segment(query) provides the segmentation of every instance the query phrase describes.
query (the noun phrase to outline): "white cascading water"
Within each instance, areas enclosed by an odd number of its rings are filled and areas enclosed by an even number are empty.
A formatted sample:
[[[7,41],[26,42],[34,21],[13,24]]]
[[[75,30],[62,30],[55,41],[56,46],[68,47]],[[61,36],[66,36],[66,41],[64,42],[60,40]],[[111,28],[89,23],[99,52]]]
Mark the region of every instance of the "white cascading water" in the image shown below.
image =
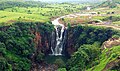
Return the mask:
[[[51,47],[52,55],[58,56],[56,55],[62,55],[62,53],[66,39],[66,29],[64,25],[60,23],[59,24],[59,19],[67,17],[69,18],[73,18],[79,16],[91,16],[91,14],[86,14],[74,13],[76,14],[71,14],[63,16],[58,18],[53,21],[52,20],[52,24],[55,26],[53,27],[57,30],[54,32],[52,32]],[[60,29],[60,27],[61,27],[61,28]],[[59,30],[60,30],[60,31],[59,32]],[[56,32],[56,33],[55,34],[55,32]],[[60,35],[59,36],[59,34],[60,34]]]
[[[52,20],[52,24],[53,24],[56,31],[56,40],[55,38],[56,42],[56,43],[55,47],[51,46],[52,55],[59,56],[57,55],[62,55],[62,54],[64,43],[65,33],[64,35],[65,30],[65,26],[64,25],[59,23],[58,21],[59,19],[64,17],[65,16],[58,18],[53,21]],[[54,39],[51,40],[53,41]],[[52,44],[54,44],[53,42]],[[52,34],[53,34],[53,33],[52,32]],[[55,42],[55,41],[54,41],[54,42]]]

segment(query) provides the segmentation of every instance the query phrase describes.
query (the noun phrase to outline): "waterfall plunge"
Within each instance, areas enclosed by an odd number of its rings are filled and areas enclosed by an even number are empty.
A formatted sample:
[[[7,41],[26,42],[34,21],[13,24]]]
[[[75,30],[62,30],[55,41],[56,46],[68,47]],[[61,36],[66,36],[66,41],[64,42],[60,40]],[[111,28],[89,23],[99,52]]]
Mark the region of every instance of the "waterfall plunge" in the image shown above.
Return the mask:
[[[63,24],[61,24],[58,21],[60,18],[55,19],[54,21],[52,21],[53,26],[54,25],[54,28],[55,28],[55,33],[54,32],[52,32],[52,40],[51,40],[51,51],[52,51],[52,55],[55,55],[55,56],[62,55],[62,52],[64,47],[65,39],[66,39],[66,29],[65,29],[65,26]],[[61,17],[62,18],[62,17]],[[56,36],[55,36],[56,35]]]

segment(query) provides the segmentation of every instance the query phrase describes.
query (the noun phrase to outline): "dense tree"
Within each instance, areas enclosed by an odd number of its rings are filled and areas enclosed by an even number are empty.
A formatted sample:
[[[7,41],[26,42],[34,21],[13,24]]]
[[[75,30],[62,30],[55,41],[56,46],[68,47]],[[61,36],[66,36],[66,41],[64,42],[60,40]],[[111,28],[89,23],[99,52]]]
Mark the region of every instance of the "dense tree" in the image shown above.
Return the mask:
[[[77,71],[82,71],[87,70],[85,69],[94,65],[94,62],[93,62],[95,59],[96,58],[99,56],[100,50],[98,47],[97,45],[96,47],[96,44],[91,45],[87,44],[83,45],[78,49],[78,51],[73,54],[71,58],[68,62],[68,68],[70,71],[74,71],[72,70]]]
[[[80,26],[73,27],[69,29],[68,30],[68,35],[70,35],[71,37],[68,36],[69,40],[68,38],[68,41],[72,41],[72,43],[70,43],[72,46],[73,44],[76,49],[80,47],[81,45],[86,44],[93,44],[95,42],[99,42],[101,44],[108,39],[112,37],[112,35],[117,34],[117,32],[109,28],[105,28],[101,27],[101,28],[96,27],[82,26],[78,25]],[[68,47],[69,49],[69,46]]]
[[[31,64],[31,59],[30,55],[34,54],[36,52],[35,43],[33,40],[34,40],[35,36],[34,32],[38,32],[45,37],[44,35],[49,35],[52,30],[54,30],[52,25],[49,23],[44,24],[40,23],[23,22],[17,22],[12,25],[10,26],[9,27],[6,31],[0,31],[0,63],[1,67],[0,65],[0,70],[9,71],[29,71],[32,63]],[[36,60],[41,61],[39,60],[43,60],[44,53],[40,53],[38,52],[40,54],[37,54],[36,59]],[[41,52],[41,50],[39,51]]]
[[[4,43],[0,43],[0,54],[2,54],[4,56],[6,53],[6,47]]]
[[[0,4],[0,10],[3,10],[7,8],[18,7],[27,7],[25,8],[32,7],[43,7],[47,4],[44,3],[31,1],[1,1]]]

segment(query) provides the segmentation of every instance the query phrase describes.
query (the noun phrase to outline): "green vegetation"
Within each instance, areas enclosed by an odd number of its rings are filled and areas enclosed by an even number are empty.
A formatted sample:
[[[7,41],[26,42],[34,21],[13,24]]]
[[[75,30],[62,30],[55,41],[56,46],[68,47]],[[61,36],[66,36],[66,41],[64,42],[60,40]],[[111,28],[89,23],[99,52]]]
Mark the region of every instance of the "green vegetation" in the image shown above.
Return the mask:
[[[90,44],[86,45],[82,45],[78,50],[78,51],[73,54],[71,58],[68,62],[68,67],[70,71],[74,71],[72,70],[76,71],[80,71],[78,70],[83,71],[87,69],[87,68],[92,67],[92,66],[97,64],[98,63],[94,61],[95,59],[95,58],[99,57],[100,52],[99,47],[100,46],[96,46],[99,44],[88,45]]]
[[[6,1],[2,0],[0,2],[0,10],[3,10],[7,8],[18,7],[26,7],[24,8],[31,7],[44,7],[45,3],[38,2],[32,1],[25,1],[27,2],[20,0],[22,1],[16,0],[17,1],[13,0],[4,0]]]
[[[64,68],[59,68],[58,71],[68,71]]]
[[[109,0],[104,2],[101,4],[97,6],[100,7],[106,7],[113,8],[118,7],[118,4],[120,4],[119,0],[113,0],[111,1]]]
[[[79,12],[80,10],[84,5],[80,4],[76,4],[64,3],[59,4],[55,3],[56,4],[50,4],[38,2],[30,1],[1,1],[0,4],[0,14],[1,12],[0,19],[0,25],[8,25],[14,23],[12,22],[21,21],[26,21],[30,22],[34,21],[37,22],[35,21],[40,22],[45,22],[50,21],[50,18],[63,15],[68,14],[75,12]]]
[[[69,29],[69,31],[68,35],[72,36],[68,39],[70,39],[69,42],[72,38],[74,40],[71,40],[75,42],[71,43],[72,46],[73,44],[75,48],[77,48],[84,44],[93,44],[95,42],[99,42],[101,44],[109,38],[113,37],[111,36],[113,35],[118,33],[118,32],[113,30],[109,28],[99,27],[85,26],[84,26],[78,25],[80,26],[76,26],[74,27]]]
[[[120,32],[117,30],[100,26],[96,27],[97,24],[93,26],[93,25],[88,26],[87,24],[91,21],[98,20],[100,20],[104,22],[108,21],[112,21],[114,23],[111,25],[115,25],[118,27],[120,24],[120,8],[120,4],[119,0],[113,0],[113,2],[107,1],[104,2],[98,5],[91,4],[67,3],[46,3],[34,1],[28,1],[20,0],[22,1],[14,0],[1,0],[0,3],[0,71],[30,71],[35,69],[39,69],[40,67],[44,69],[51,68],[56,68],[57,71],[103,71],[101,70],[108,71],[120,71],[120,46],[115,46],[110,48],[102,49],[102,47],[103,43],[109,39],[115,40],[120,38]],[[80,13],[88,13],[94,12],[98,13],[92,16],[80,16],[73,18],[63,18],[62,17],[61,22],[63,21],[65,26],[67,26],[66,33],[65,44],[63,43],[65,47],[63,52],[63,56],[56,56],[48,55],[52,53],[51,48],[52,44],[51,43],[53,39],[54,39],[56,45],[56,33],[54,28],[54,24],[53,26],[50,21],[57,17],[73,13]],[[90,6],[88,5],[92,5],[94,6],[91,10],[86,10],[86,6]],[[116,66],[113,62],[117,62]],[[59,32],[58,35],[62,35]],[[109,67],[109,64],[111,64],[111,67]],[[60,30],[62,29],[57,28]],[[62,33],[65,34],[65,32]]]
[[[67,69],[70,71],[80,71],[78,70],[83,71],[90,69],[88,68],[93,68],[94,70],[94,66],[98,66],[97,65],[99,66],[93,71],[101,71],[111,59],[111,57],[115,60],[117,56],[118,58],[119,54],[118,55],[114,57],[110,55],[110,56],[107,57],[103,54],[105,53],[103,52],[107,50],[101,51],[100,48],[101,50],[101,44],[109,38],[113,36],[113,37],[115,36],[114,34],[120,33],[118,32],[117,32],[108,28],[107,29],[100,27],[102,28],[98,27],[92,27],[78,26],[70,29],[73,29],[71,30],[69,29],[70,34],[72,35],[69,35],[74,37],[67,37],[70,39],[67,41],[75,41],[69,45],[72,45],[67,47],[70,48],[68,47],[73,47],[74,45],[74,48],[78,51],[74,52],[74,53],[68,61],[67,64]],[[115,49],[115,50],[118,49],[117,53],[114,52],[116,51],[111,51],[111,52],[109,53],[114,54],[116,55],[118,52],[119,51],[119,47]],[[119,35],[116,35],[118,37],[120,37]],[[90,71],[93,69],[88,70]],[[112,48],[114,49],[114,47]],[[100,67],[99,65],[100,63]]]
[[[86,70],[88,71],[91,71],[91,69],[94,69],[92,71],[99,71],[103,70],[107,64],[117,59],[118,56],[120,56],[120,51],[119,53],[120,49],[120,46],[115,46],[110,49],[104,49],[106,50],[102,51],[102,55],[101,53],[98,65],[96,65],[90,69]],[[118,69],[114,69],[117,70],[119,71],[119,67]],[[111,70],[115,70],[113,69],[111,68]],[[109,68],[108,70],[110,70]]]
[[[14,12],[0,11],[1,14],[0,17],[1,18],[0,21],[1,24],[0,25],[5,25],[3,26],[8,25],[9,25],[17,21],[29,21],[29,22],[33,21],[44,22],[49,21],[49,18],[44,16],[31,14],[20,13]]]
[[[25,71],[29,71],[31,67],[32,62],[31,59],[32,56],[35,52],[36,54],[35,42],[33,41],[35,37],[35,34],[32,32],[38,32],[42,34],[40,35],[48,34],[48,36],[50,32],[54,30],[54,29],[51,28],[54,26],[50,25],[52,24],[46,23],[47,25],[40,23],[33,23],[21,22],[17,22],[12,25],[6,28],[8,29],[4,31],[0,31],[0,63],[1,67],[0,65],[0,70],[7,71],[5,70],[10,71],[21,71],[21,70]],[[42,51],[39,51],[38,57],[37,55],[36,61],[41,61],[44,55],[44,53],[40,53]],[[41,32],[42,31],[44,32]]]
[[[34,52],[35,48],[34,50],[34,42],[33,44],[32,40],[34,37],[35,36],[31,35],[30,31],[25,31],[28,30],[30,28],[30,24],[29,27],[27,24],[22,27],[21,27],[17,25],[22,25],[22,23],[17,23],[14,25],[10,26],[10,28],[6,31],[0,31],[0,41],[3,46],[4,44],[4,47],[1,47],[0,45],[0,47],[5,49],[3,50],[5,51],[0,53],[2,53],[0,56],[0,58],[4,59],[7,61],[3,62],[2,61],[1,59],[0,61],[3,63],[5,64],[0,64],[1,65],[7,64],[4,66],[1,67],[3,68],[0,68],[1,69],[5,70],[8,69],[8,71],[12,69],[13,70],[20,70],[18,71],[22,70],[26,71],[30,70],[31,62],[27,57],[29,57],[27,56]],[[24,29],[24,31],[20,31],[22,30]],[[1,49],[1,50],[2,51],[3,49]]]
[[[72,34],[73,34],[74,38],[71,39],[74,39],[74,48],[76,48],[76,50],[75,52],[68,61],[63,57],[47,57],[46,59],[45,48],[47,47],[46,44],[46,40],[49,40],[49,36],[53,30],[54,30],[53,25],[48,22],[46,24],[38,23],[37,23],[17,22],[12,25],[6,28],[9,28],[6,30],[3,28],[4,31],[0,31],[0,62],[1,67],[0,69],[9,70],[16,70],[21,71],[19,70],[29,71],[32,65],[31,66],[32,61],[31,58],[33,54],[37,52],[36,57],[34,60],[36,60],[36,62],[40,63],[43,61],[48,61],[47,63],[58,65],[58,67],[61,68],[57,70],[65,70],[67,69],[71,71],[84,70],[91,68],[94,66],[98,65],[99,63],[97,60],[100,58],[102,58],[98,56],[102,56],[100,54],[100,46],[103,42],[109,38],[114,34],[117,34],[117,32],[110,29],[98,28],[93,27],[77,26],[73,28],[71,27],[69,27],[69,32],[74,31]],[[35,42],[38,42],[37,41],[36,34],[34,33],[39,32],[41,36],[41,37],[45,37],[40,39],[43,40],[41,41],[43,42],[38,44],[41,45],[41,44],[44,46],[40,46],[41,48],[39,49],[39,45],[36,49],[36,46]],[[89,39],[92,37],[94,37],[93,39]],[[36,37],[36,41],[34,42],[33,39],[34,41]],[[66,68],[66,64],[67,62],[67,66]],[[96,35],[98,37],[95,37]],[[102,69],[104,67],[103,65]],[[87,38],[82,38],[85,37]],[[93,36],[94,34],[95,36]],[[73,44],[72,42],[71,44]],[[107,35],[108,34],[110,35]]]

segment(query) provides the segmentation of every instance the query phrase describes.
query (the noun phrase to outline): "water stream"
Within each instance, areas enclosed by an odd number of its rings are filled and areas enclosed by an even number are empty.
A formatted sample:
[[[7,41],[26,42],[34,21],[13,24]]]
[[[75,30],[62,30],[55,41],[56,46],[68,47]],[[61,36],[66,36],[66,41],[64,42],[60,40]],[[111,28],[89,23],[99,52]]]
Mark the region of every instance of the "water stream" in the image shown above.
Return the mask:
[[[53,21],[52,22],[53,26],[54,24],[55,32],[52,33],[52,41],[51,39],[52,43],[51,41],[51,47],[52,55],[59,56],[57,55],[62,55],[63,50],[66,36],[66,29],[64,25],[59,23],[59,19],[64,18],[64,16],[63,16],[59,18],[58,18]]]

